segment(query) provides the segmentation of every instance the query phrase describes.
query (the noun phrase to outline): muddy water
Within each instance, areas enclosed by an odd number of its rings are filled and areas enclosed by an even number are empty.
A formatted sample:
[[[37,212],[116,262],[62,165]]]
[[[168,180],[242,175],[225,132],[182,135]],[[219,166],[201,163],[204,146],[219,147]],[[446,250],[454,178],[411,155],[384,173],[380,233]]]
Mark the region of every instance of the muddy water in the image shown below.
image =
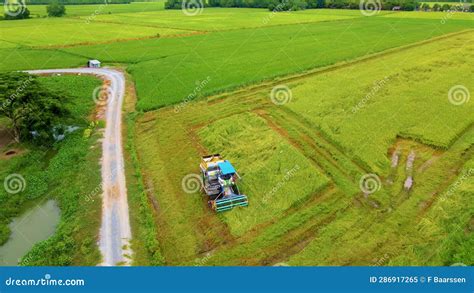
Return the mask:
[[[11,233],[10,238],[4,245],[0,247],[0,266],[13,266],[17,265],[19,260],[38,242],[48,239],[55,231],[60,219],[60,210],[55,200],[50,200],[33,207],[22,215],[14,219],[10,225]]]

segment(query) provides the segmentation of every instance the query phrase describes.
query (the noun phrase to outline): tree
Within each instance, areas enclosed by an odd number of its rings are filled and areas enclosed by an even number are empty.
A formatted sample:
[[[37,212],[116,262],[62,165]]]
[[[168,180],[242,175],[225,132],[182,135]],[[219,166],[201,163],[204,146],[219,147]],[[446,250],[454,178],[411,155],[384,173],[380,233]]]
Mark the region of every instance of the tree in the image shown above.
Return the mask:
[[[234,0],[221,0],[220,2],[220,6],[223,7],[234,7],[235,5]]]
[[[220,0],[210,0],[207,2],[210,7],[219,7],[220,5]]]
[[[471,11],[469,12],[474,12],[474,5],[471,5],[469,10]]]
[[[326,0],[317,0],[317,8],[325,8],[326,4]]]
[[[421,7],[423,11],[429,11],[430,9],[430,5],[427,3],[423,3]]]
[[[451,8],[452,7],[448,4],[443,4],[441,8],[442,11],[449,11]]]
[[[435,11],[440,11],[441,7],[440,4],[436,3],[433,5],[433,6],[432,10]]]
[[[318,3],[317,0],[307,0],[307,7],[311,9],[311,8],[318,8],[317,5],[318,7]]]
[[[46,9],[47,9],[47,13],[49,17],[61,17],[65,15],[66,13],[66,9],[64,5],[60,3],[56,0],[50,2]]]
[[[30,139],[34,142],[40,144],[45,144],[51,142],[61,125],[71,115],[66,106],[70,100],[67,96],[59,93],[50,91],[39,83],[36,77],[25,73],[13,72],[13,73],[0,73],[0,116],[4,116],[8,119],[9,123],[8,127],[12,130],[15,140],[19,142],[24,139]]]
[[[27,19],[30,18],[30,12],[23,1],[19,1],[5,0],[4,9],[5,13],[4,14],[4,19],[7,20]]]
[[[307,5],[306,1],[302,0],[275,0],[267,6],[270,11],[280,12],[278,11],[291,11],[302,10],[306,9]]]
[[[402,0],[399,5],[401,8],[401,10],[407,11],[411,11],[415,10],[418,6],[418,3],[414,0]]]

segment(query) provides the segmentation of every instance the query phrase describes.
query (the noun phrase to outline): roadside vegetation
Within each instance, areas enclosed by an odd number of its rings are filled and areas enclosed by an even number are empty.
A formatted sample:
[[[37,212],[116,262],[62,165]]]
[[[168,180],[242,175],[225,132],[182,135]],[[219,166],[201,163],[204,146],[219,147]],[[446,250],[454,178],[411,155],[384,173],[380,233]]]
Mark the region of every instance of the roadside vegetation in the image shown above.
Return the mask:
[[[22,265],[61,265],[82,264],[94,265],[99,262],[100,256],[96,243],[100,217],[100,169],[98,163],[102,149],[96,142],[101,135],[96,125],[92,123],[92,115],[95,105],[90,94],[101,82],[93,77],[62,76],[60,77],[31,77],[35,80],[25,87],[26,92],[33,91],[37,83],[41,87],[61,97],[61,103],[65,103],[70,114],[67,120],[58,120],[68,126],[79,127],[72,132],[64,132],[64,139],[39,144],[34,138],[26,138],[19,143],[15,143],[12,134],[11,139],[0,146],[0,176],[3,180],[13,173],[19,180],[15,190],[7,192],[3,187],[0,191],[1,227],[1,243],[7,242],[9,235],[8,225],[11,219],[26,211],[31,207],[47,199],[56,199],[61,210],[61,219],[54,237],[36,245],[33,249],[22,261]],[[2,119],[2,126],[8,125],[9,121]],[[44,109],[39,110],[43,115],[50,112]]]
[[[158,238],[158,230],[155,221],[156,217],[153,206],[154,202],[149,199],[146,187],[146,182],[144,181],[136,148],[135,133],[135,124],[138,113],[135,112],[136,96],[135,88],[132,81],[128,81],[126,85],[126,92],[124,105],[125,115],[125,122],[123,129],[124,137],[126,142],[124,152],[125,172],[127,187],[128,202],[130,209],[130,223],[133,237],[131,242],[131,246],[133,253],[133,265],[138,265],[142,266],[147,265],[164,265],[164,259],[161,253],[160,244]]]

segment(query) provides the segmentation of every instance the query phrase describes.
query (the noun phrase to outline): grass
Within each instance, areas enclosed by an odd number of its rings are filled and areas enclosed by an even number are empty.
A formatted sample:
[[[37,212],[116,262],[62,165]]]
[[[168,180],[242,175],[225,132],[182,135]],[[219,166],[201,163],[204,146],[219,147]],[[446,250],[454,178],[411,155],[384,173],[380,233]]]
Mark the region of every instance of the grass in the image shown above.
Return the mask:
[[[182,31],[173,29],[148,27],[119,24],[96,22],[92,20],[83,20],[67,18],[48,18],[44,19],[33,19],[14,21],[0,21],[0,39],[11,44],[12,42],[18,46],[39,47],[47,47],[51,46],[58,47],[69,46],[75,44],[105,43],[107,42],[128,39],[136,39],[161,36],[173,35],[182,33]]]
[[[309,197],[328,184],[328,179],[306,160],[296,149],[273,132],[263,119],[254,114],[244,113],[215,121],[199,131],[199,135],[204,145],[210,153],[220,153],[233,163],[242,177],[241,191],[251,199],[251,204],[249,208],[239,209],[231,213],[224,213],[225,220],[233,234],[239,236],[260,224],[280,215],[295,203]]]
[[[26,186],[24,191],[15,195],[6,194],[4,189],[0,189],[0,204],[2,212],[2,226],[7,224],[14,217],[23,212],[35,202],[47,198],[52,198],[57,200],[61,209],[61,221],[55,234],[49,239],[35,245],[30,253],[24,259],[24,265],[66,265],[70,264],[95,265],[100,261],[100,254],[96,244],[96,240],[100,223],[100,197],[95,191],[100,185],[100,169],[98,162],[101,152],[97,140],[101,134],[95,133],[88,139],[83,138],[82,133],[84,128],[88,127],[90,114],[95,105],[90,95],[94,88],[100,84],[100,80],[90,77],[63,76],[59,77],[40,77],[42,83],[53,90],[64,91],[74,97],[74,104],[71,109],[75,119],[75,124],[83,129],[70,134],[64,141],[56,143],[52,148],[40,148],[25,144],[18,145],[12,144],[5,147],[2,151],[13,149],[21,150],[18,155],[11,157],[1,157],[0,172],[1,178],[13,173],[21,174],[25,178]]]
[[[379,18],[360,18],[355,20],[271,27],[257,30],[235,30],[223,34],[219,32],[177,39],[146,40],[140,43],[130,42],[109,45],[106,52],[101,46],[89,46],[66,49],[71,53],[94,57],[109,62],[139,63],[128,67],[136,82],[139,100],[137,105],[138,109],[147,111],[178,102],[192,94],[196,88],[196,82],[210,79],[209,83],[199,91],[199,96],[204,96],[283,75],[341,62],[384,50],[471,27],[474,23],[452,21],[443,26],[432,20],[410,20],[402,21]],[[401,34],[387,33],[393,30],[405,32]]]

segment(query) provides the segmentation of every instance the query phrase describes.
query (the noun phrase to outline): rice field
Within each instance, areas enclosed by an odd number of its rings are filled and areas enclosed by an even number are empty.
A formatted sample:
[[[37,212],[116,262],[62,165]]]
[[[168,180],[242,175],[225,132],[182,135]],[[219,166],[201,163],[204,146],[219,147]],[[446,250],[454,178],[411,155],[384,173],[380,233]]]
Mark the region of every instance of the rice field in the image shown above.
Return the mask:
[[[460,188],[451,187],[472,173],[473,106],[465,101],[458,106],[449,101],[448,94],[452,86],[460,84],[469,89],[474,87],[469,77],[472,72],[474,57],[471,53],[459,54],[460,47],[471,52],[473,33],[468,32],[384,54],[369,59],[263,85],[149,112],[138,118],[136,126],[138,154],[142,159],[142,171],[148,183],[149,195],[163,205],[157,213],[163,252],[168,264],[233,265],[272,265],[284,262],[293,265],[450,265],[458,262],[472,264],[472,234],[463,231],[472,231],[473,193],[470,183]],[[245,190],[251,205],[219,216],[220,222],[206,207],[206,198],[186,195],[181,186],[181,180],[198,169],[199,155],[218,151],[225,153],[243,173]],[[277,163],[287,167],[268,172],[282,179],[290,167],[286,162],[297,163],[302,155],[318,172],[308,172],[319,178],[307,180],[308,184],[329,178],[316,192],[306,191],[306,196],[279,212],[273,203],[266,203],[275,213],[270,219],[258,206],[269,192],[261,193],[262,182],[254,188],[247,187],[248,181],[258,182],[262,172],[255,161],[264,165]],[[288,86],[291,98],[283,105],[273,103],[269,95],[276,84]],[[287,151],[267,156],[265,145],[273,140],[290,145],[296,154],[288,160]],[[293,197],[301,185],[299,175],[282,181],[281,193]],[[376,180],[376,190],[364,191],[360,180],[369,174]],[[254,218],[250,229],[242,229],[248,222],[245,216]],[[410,188],[404,187],[409,176],[414,180]],[[184,240],[178,236],[189,230]],[[338,86],[341,80],[345,81],[345,87]],[[278,149],[279,143],[273,143],[273,149]]]
[[[243,113],[218,120],[200,130],[198,134],[208,153],[217,153],[223,150],[221,154],[239,168],[239,173],[242,177],[241,192],[252,194],[254,199],[249,209],[242,209],[232,213],[225,213],[224,217],[230,228],[231,233],[236,236],[240,236],[262,222],[268,221],[281,214],[295,203],[313,195],[329,183],[328,179],[314,166],[309,163],[303,155],[287,142],[282,140],[266,123],[264,119],[259,117],[255,114]],[[282,184],[287,180],[289,184]]]
[[[197,81],[211,79],[206,87],[201,90],[199,94],[204,96],[255,83],[280,76],[346,61],[373,53],[471,27],[474,22],[450,22],[444,25],[432,20],[388,20],[380,18],[357,18],[359,19],[283,26],[274,26],[257,30],[235,30],[224,33],[218,32],[192,36],[185,38],[173,38],[121,43],[108,45],[106,51],[99,45],[77,47],[65,49],[66,52],[96,58],[110,62],[136,63],[128,67],[128,71],[134,76],[139,97],[138,108],[147,111],[175,103],[184,99],[195,90]],[[392,30],[404,31],[403,34],[392,33]]]
[[[132,2],[129,4],[105,4],[83,5],[66,5],[66,17],[75,17],[82,16],[86,19],[90,17],[95,19],[94,15],[99,15],[123,13],[129,13],[151,11],[157,11],[164,10],[164,1],[158,1],[154,2]],[[31,15],[37,17],[47,17],[46,5],[28,5]]]
[[[474,13],[450,12],[435,12],[413,11],[402,11],[400,12],[393,13],[382,15],[381,17],[387,18],[410,19],[429,19],[438,20],[441,25],[445,24],[452,21],[465,20],[474,20]],[[452,6],[455,3],[451,3]]]
[[[183,33],[183,31],[165,28],[140,27],[131,25],[102,23],[87,20],[83,20],[68,18],[64,19],[50,18],[45,19],[35,19],[12,21],[0,21],[0,48],[11,48],[11,44],[16,44],[16,47],[62,47],[80,44],[103,43],[114,41],[130,39],[155,38],[162,36],[173,35]]]
[[[1,61],[0,65],[1,71],[24,70],[35,68],[57,68],[76,67],[85,66],[88,57],[83,57],[62,52],[58,50],[42,49],[16,48],[11,48],[9,49],[0,49],[0,56]]]
[[[384,56],[366,62],[363,68],[357,65],[348,67],[343,71],[335,71],[309,78],[305,84],[289,84],[293,97],[288,107],[320,127],[325,134],[346,149],[377,173],[385,171],[389,168],[390,162],[385,153],[394,142],[397,136],[411,138],[437,148],[447,149],[457,138],[458,134],[463,132],[473,121],[467,118],[474,110],[474,105],[468,104],[462,107],[454,107],[448,98],[448,93],[452,87],[474,88],[474,82],[465,77],[473,73],[474,32],[466,33],[398,53]],[[341,80],[345,80],[345,87],[337,87]]]

